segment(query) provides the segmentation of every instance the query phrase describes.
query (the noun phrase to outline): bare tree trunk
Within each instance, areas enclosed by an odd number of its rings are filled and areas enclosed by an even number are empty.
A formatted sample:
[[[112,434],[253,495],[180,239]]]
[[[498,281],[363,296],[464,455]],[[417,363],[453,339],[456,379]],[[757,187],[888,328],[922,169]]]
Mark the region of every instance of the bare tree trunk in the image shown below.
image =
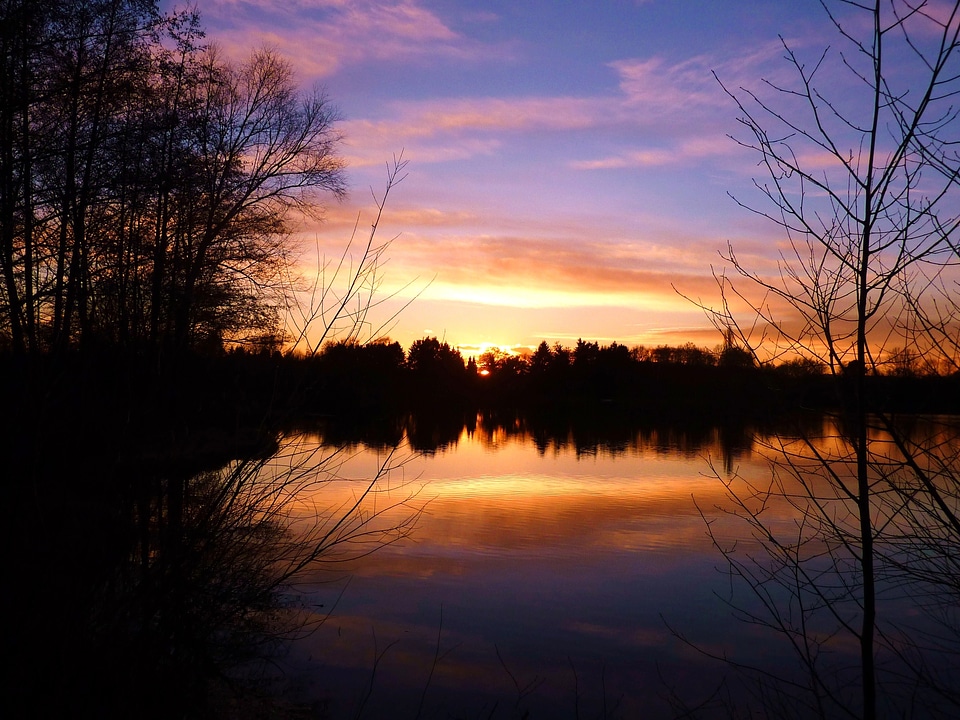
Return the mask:
[[[932,538],[930,529],[911,526],[924,513],[908,507],[927,497],[927,513],[944,505],[903,441],[904,457],[898,467],[869,427],[878,403],[872,381],[895,349],[887,345],[891,338],[907,338],[917,356],[944,354],[938,338],[956,335],[956,287],[939,282],[946,268],[955,267],[959,243],[951,236],[960,231],[960,159],[955,153],[957,112],[952,103],[960,89],[956,65],[960,42],[960,1],[937,5],[921,0],[875,0],[871,3],[821,0],[830,26],[849,52],[825,50],[806,59],[781,40],[794,81],[767,82],[761,91],[729,91],[750,138],[739,143],[759,155],[769,177],[755,184],[771,209],[743,206],[772,221],[782,230],[787,247],[774,274],[751,272],[730,248],[727,259],[740,276],[790,309],[776,318],[768,301],[753,303],[722,274],[718,276],[722,299],[721,310],[713,311],[717,327],[735,334],[740,345],[771,358],[798,356],[830,368],[839,383],[841,420],[836,453],[824,453],[808,438],[805,447],[811,458],[784,457],[781,464],[801,490],[775,479],[774,485],[805,519],[799,538],[776,537],[747,500],[769,499],[771,493],[756,489],[744,500],[731,491],[737,510],[760,534],[771,559],[767,571],[726,555],[759,596],[770,599],[755,572],[797,597],[810,592],[819,607],[832,612],[838,630],[859,642],[860,707],[847,707],[839,696],[833,699],[843,711],[873,720],[886,693],[878,653],[903,661],[904,653],[884,632],[898,619],[878,614],[878,580],[896,561],[889,528]],[[841,595],[805,571],[819,559],[817,543],[840,549],[827,551]],[[808,666],[815,669],[820,641],[806,637],[795,646]],[[749,304],[756,321],[745,325],[732,316],[729,294]],[[805,633],[774,614],[769,626],[792,638]],[[856,616],[843,614],[834,605],[855,599]],[[815,484],[828,479],[832,494],[825,499]],[[802,624],[817,611],[801,608]],[[815,686],[829,688],[829,678],[818,677]],[[916,683],[937,685],[921,674]],[[752,328],[761,328],[762,338],[751,337]],[[908,499],[892,503],[884,494]]]

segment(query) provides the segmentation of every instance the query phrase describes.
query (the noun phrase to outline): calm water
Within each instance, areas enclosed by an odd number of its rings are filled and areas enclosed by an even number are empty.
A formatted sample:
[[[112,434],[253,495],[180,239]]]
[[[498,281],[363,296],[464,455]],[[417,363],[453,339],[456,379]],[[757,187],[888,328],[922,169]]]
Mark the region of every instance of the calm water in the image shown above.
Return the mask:
[[[334,717],[524,717],[673,717],[672,697],[693,706],[711,696],[726,669],[676,637],[675,630],[703,649],[775,669],[792,658],[784,643],[773,643],[755,627],[735,619],[727,603],[732,587],[723,561],[707,533],[706,517],[721,544],[737,540],[744,551],[752,544],[744,522],[721,511],[730,505],[721,478],[763,482],[772,474],[766,453],[757,447],[731,446],[717,430],[692,442],[683,436],[640,432],[610,448],[552,441],[537,443],[530,434],[464,429],[459,439],[427,455],[402,450],[388,461],[392,466],[359,507],[368,533],[308,576],[300,588],[319,628],[294,644],[284,664],[293,695],[316,702]],[[319,515],[334,519],[351,507],[385,459],[386,451],[357,446],[338,457],[298,509],[307,524]],[[289,441],[302,451],[322,443],[319,435],[299,435]],[[792,523],[792,513],[773,507],[769,523]],[[415,526],[405,532],[389,532],[409,521],[417,513]]]
[[[725,503],[725,489],[714,473],[761,477],[770,471],[762,458],[746,450],[724,451],[719,433],[691,445],[683,436],[639,435],[613,449],[594,446],[590,452],[554,442],[538,447],[529,434],[465,429],[457,441],[432,454],[412,454],[402,449],[388,461],[393,466],[363,503],[361,513],[382,512],[372,523],[381,530],[399,526],[418,513],[413,529],[362,558],[366,545],[348,545],[301,586],[306,602],[324,622],[315,632],[295,644],[286,663],[295,693],[327,705],[335,717],[490,717],[520,716],[528,709],[533,717],[591,717],[603,712],[628,717],[669,716],[671,691],[692,703],[708,694],[724,670],[673,636],[670,626],[704,647],[743,646],[746,629],[715,596],[728,593],[720,557],[713,547],[698,507],[720,524],[713,527],[720,536],[733,537],[744,528],[714,508]],[[384,461],[385,451],[358,446],[337,460],[299,510],[304,518],[345,511]],[[321,442],[321,437],[305,435],[291,438],[302,452]]]

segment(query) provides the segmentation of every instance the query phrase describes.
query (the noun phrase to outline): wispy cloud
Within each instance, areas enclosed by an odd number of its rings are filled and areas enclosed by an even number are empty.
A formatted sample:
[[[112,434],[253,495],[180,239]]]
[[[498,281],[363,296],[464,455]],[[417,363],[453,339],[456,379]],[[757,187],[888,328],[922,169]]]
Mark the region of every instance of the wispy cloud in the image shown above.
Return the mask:
[[[659,167],[669,165],[682,165],[712,157],[729,156],[738,151],[736,145],[724,136],[707,138],[693,138],[681,141],[668,148],[662,148],[627,151],[618,155],[592,160],[576,161],[569,163],[572,168],[582,170],[594,170]]]
[[[692,246],[686,251],[667,244],[637,243],[630,245],[611,243],[582,243],[571,237],[565,241],[544,237],[469,237],[444,234],[443,239],[404,236],[395,258],[399,267],[430,267],[436,277],[429,295],[501,305],[540,306],[598,305],[603,303],[662,305],[660,298],[666,296],[668,305],[677,303],[672,283],[701,286],[703,249]]]
[[[595,98],[557,97],[525,97],[509,99],[493,97],[479,98],[453,98],[445,97],[421,101],[393,102],[385,111],[394,117],[381,121],[364,120],[346,124],[347,129],[359,128],[369,133],[387,134],[402,137],[428,137],[443,134],[462,134],[472,132],[584,129],[595,126],[600,122],[609,123],[608,109],[612,101]]]
[[[490,97],[436,97],[425,100],[392,102],[381,110],[384,119],[363,118],[344,122],[344,130],[358,150],[350,158],[361,166],[381,157],[385,148],[408,147],[424,162],[439,162],[492,154],[501,148],[506,137],[562,135],[594,132],[594,136],[619,135],[625,148],[618,153],[570,162],[574,169],[595,170],[684,164],[709,157],[730,156],[737,148],[725,135],[734,129],[735,106],[713,74],[715,67],[734,88],[744,77],[757,78],[759,67],[778,51],[775,45],[769,44],[761,50],[755,48],[745,55],[728,58],[701,56],[671,64],[664,58],[621,60],[608,66],[619,75],[618,92],[603,95]],[[647,147],[629,147],[631,138],[646,137],[655,143]],[[727,128],[718,125],[718,118],[724,118]]]
[[[400,146],[409,149],[418,161],[439,162],[493,153],[502,145],[506,135],[516,136],[553,134],[559,137],[567,133],[619,129],[634,135],[640,132],[631,99],[623,96],[601,97],[444,98],[394,103],[385,111],[393,116],[383,120],[364,119],[347,121],[342,126],[350,146],[357,149],[350,157],[358,164],[364,165],[383,157],[383,150]],[[572,168],[583,169],[662,165],[729,152],[732,145],[721,133],[711,138],[697,137],[703,126],[690,126],[689,128],[675,127],[671,134],[679,136],[676,144],[666,148],[632,150],[617,156],[572,162]]]
[[[620,87],[627,105],[664,114],[687,114],[718,106],[722,96],[711,74],[714,64],[708,57],[698,56],[679,63],[670,64],[662,58],[633,59],[621,60],[609,64],[620,75]]]
[[[386,0],[207,0],[202,7],[203,14],[221,27],[218,37],[223,45],[234,51],[267,43],[297,60],[298,70],[308,76],[319,79],[329,76],[345,65],[374,61],[405,62],[432,62],[441,59],[475,61],[490,57],[490,47],[454,30],[436,14],[419,3],[408,0],[392,1]]]
[[[380,120],[366,119],[348,120],[341,125],[346,138],[348,160],[356,167],[382,162],[385,152],[394,152],[398,146],[404,148],[406,156],[417,163],[446,162],[493,154],[502,147],[505,134],[520,135],[533,132],[563,132],[589,129],[606,120],[602,110],[595,101],[582,98],[525,98],[513,99],[491,98],[441,98],[424,101],[393,102],[385,111],[392,117]]]

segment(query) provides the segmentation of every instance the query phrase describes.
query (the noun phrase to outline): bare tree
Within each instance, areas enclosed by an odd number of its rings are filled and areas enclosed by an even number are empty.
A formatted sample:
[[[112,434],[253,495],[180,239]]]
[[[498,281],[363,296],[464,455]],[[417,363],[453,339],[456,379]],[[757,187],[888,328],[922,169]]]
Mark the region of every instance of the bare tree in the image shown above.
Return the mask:
[[[341,162],[334,149],[340,137],[334,126],[337,116],[326,97],[319,91],[306,95],[298,93],[291,65],[269,50],[259,50],[240,66],[222,62],[215,51],[208,51],[196,89],[201,110],[194,120],[193,157],[195,173],[179,191],[180,205],[170,233],[160,241],[176,259],[177,266],[166,271],[175,289],[165,293],[171,304],[170,317],[178,343],[190,337],[196,308],[201,304],[200,292],[210,266],[234,279],[243,275],[242,264],[223,262],[226,257],[245,259],[252,264],[263,251],[268,260],[284,249],[263,242],[287,232],[290,212],[315,213],[319,193],[328,192],[340,197],[345,191]],[[158,297],[152,302],[155,314],[164,301]],[[154,287],[165,285],[154,280]]]
[[[359,214],[350,237],[339,256],[333,259],[324,258],[318,251],[316,271],[313,280],[304,287],[295,278],[288,275],[288,304],[285,322],[292,350],[314,355],[329,341],[357,343],[377,340],[389,331],[399,313],[417,298],[420,291],[385,318],[374,320],[370,313],[411,286],[412,280],[394,293],[382,293],[383,271],[387,251],[394,239],[380,241],[377,236],[387,200],[394,188],[405,179],[407,163],[401,150],[386,167],[386,184],[380,196],[371,189],[375,210],[368,235],[358,241]]]
[[[766,176],[754,183],[764,202],[758,205],[737,199],[742,206],[772,221],[784,235],[776,276],[755,272],[730,247],[725,259],[734,272],[716,274],[722,297],[718,309],[701,303],[728,338],[764,359],[808,358],[828,366],[835,377],[837,415],[820,434],[769,440],[768,446],[777,456],[772,483],[759,486],[728,482],[734,510],[746,520],[766,554],[747,556],[716,539],[734,575],[745,581],[761,609],[745,616],[788,637],[806,669],[807,683],[777,683],[776,692],[804,700],[781,705],[798,715],[875,717],[912,708],[930,712],[957,712],[957,698],[929,669],[942,658],[897,629],[896,618],[880,613],[889,594],[920,586],[907,578],[908,558],[923,556],[931,567],[953,568],[948,558],[960,545],[954,522],[957,472],[956,455],[911,439],[902,424],[888,415],[874,378],[892,354],[908,350],[939,366],[956,366],[956,344],[942,339],[956,337],[956,233],[960,218],[960,161],[956,97],[960,89],[960,4],[922,0],[820,1],[840,46],[809,57],[782,41],[791,81],[765,81],[758,90],[724,88],[737,107],[743,135],[736,141],[759,157]],[[767,521],[770,504],[787,502],[797,520],[790,528],[774,527]],[[833,663],[843,638],[852,638],[860,649],[854,666]],[[940,593],[929,572],[924,583],[928,597]],[[749,322],[735,309],[749,307]]]
[[[129,343],[186,346],[198,341],[279,324],[287,303],[282,268],[290,259],[287,237],[300,215],[316,215],[322,201],[345,193],[337,112],[321,89],[301,91],[291,65],[270,49],[257,50],[243,63],[226,62],[216,48],[202,46],[203,31],[195,10],[161,16],[154,0],[46,0],[0,3],[0,333],[16,351],[63,349],[89,340],[110,345]]]

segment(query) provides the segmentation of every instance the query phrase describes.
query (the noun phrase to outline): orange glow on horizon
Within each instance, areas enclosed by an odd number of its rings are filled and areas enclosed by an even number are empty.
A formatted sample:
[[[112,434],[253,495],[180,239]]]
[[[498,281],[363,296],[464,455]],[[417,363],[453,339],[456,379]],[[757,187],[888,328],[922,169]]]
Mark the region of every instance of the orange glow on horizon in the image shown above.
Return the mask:
[[[575,307],[644,307],[652,311],[675,311],[679,308],[686,309],[689,305],[688,301],[682,300],[666,282],[661,290],[640,291],[635,289],[601,290],[593,287],[588,283],[573,287],[550,287],[522,286],[520,282],[530,282],[527,278],[519,277],[516,286],[508,287],[491,284],[480,285],[450,282],[435,282],[424,295],[433,300],[469,303],[501,308],[528,309],[559,309]]]

